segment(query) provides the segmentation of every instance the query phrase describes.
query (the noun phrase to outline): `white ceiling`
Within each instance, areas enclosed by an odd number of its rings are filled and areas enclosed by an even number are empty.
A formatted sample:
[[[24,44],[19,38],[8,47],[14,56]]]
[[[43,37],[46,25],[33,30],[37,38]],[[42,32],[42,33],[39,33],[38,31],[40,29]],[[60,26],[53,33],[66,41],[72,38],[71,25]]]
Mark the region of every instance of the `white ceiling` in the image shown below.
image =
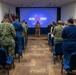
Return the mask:
[[[70,3],[74,1],[76,1],[76,0],[0,0],[10,4],[15,6],[18,7],[60,7],[66,4]]]

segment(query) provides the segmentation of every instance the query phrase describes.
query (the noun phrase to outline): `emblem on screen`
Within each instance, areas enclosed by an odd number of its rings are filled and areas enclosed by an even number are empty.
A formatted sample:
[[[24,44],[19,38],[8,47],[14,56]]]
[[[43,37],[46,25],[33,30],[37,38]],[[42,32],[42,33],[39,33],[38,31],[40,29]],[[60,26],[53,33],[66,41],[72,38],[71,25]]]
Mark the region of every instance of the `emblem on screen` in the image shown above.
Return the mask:
[[[36,22],[34,23],[33,24],[37,23],[37,21],[40,21],[38,22],[43,21],[47,20],[47,17],[40,17],[40,15],[35,14],[35,16],[33,17],[31,17],[28,19]],[[41,22],[41,24],[42,24],[42,23]]]

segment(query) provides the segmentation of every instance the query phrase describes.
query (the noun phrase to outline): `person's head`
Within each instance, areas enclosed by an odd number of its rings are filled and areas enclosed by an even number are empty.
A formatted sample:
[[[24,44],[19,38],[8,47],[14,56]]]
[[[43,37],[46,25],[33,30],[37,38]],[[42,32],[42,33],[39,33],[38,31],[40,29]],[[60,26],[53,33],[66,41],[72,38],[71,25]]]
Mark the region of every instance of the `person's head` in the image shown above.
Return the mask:
[[[74,24],[76,24],[76,19],[74,19]]]
[[[68,21],[68,25],[74,24],[74,22],[73,18],[69,18],[71,19],[68,19],[67,23]]]
[[[17,16],[16,15],[15,20],[19,21],[19,17]]]
[[[25,23],[25,20],[23,20],[22,23]]]
[[[11,21],[8,15],[9,14],[5,14],[4,18],[4,22],[10,22]]]
[[[58,25],[62,25],[62,21],[60,20],[58,20]]]
[[[57,23],[56,22],[52,22],[53,25]]]
[[[67,26],[68,25],[67,21],[64,21],[64,25]]]
[[[53,27],[57,26],[57,23],[55,23],[54,22]]]
[[[54,20],[52,23],[53,24],[55,24]]]

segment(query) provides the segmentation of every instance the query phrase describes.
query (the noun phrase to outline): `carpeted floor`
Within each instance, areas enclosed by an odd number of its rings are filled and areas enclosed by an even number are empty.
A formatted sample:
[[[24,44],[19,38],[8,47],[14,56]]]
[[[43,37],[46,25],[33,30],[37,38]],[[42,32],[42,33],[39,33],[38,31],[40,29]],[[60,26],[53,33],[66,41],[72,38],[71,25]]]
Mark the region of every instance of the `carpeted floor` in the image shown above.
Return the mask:
[[[30,39],[28,40],[28,44],[26,48],[25,52],[23,52],[23,58],[21,58],[21,62],[19,64],[18,61],[19,60],[15,59],[15,69],[11,69],[10,71],[10,75],[61,75],[60,71],[61,69],[61,62],[59,61],[56,62],[56,65],[54,65],[52,56],[53,56],[50,50],[50,48],[48,44],[48,41],[46,39],[42,39],[42,36],[40,40],[40,36],[38,40],[37,38],[36,40],[36,37],[32,37],[35,38],[35,40]],[[3,70],[1,72],[0,70],[0,75],[7,75],[7,71]]]

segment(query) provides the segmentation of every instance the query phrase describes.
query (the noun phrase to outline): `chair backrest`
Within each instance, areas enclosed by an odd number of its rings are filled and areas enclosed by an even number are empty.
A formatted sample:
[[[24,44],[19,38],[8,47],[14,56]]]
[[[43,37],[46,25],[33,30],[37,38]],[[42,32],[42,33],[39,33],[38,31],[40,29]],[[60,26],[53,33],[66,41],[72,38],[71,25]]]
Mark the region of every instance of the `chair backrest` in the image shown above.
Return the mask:
[[[75,52],[71,54],[70,65],[70,70],[73,71],[71,70],[76,70],[76,52]]]
[[[56,55],[63,55],[62,46],[62,42],[57,42],[55,45],[55,49]]]
[[[0,65],[5,66],[6,64],[7,57],[5,49],[1,48],[0,49]]]

